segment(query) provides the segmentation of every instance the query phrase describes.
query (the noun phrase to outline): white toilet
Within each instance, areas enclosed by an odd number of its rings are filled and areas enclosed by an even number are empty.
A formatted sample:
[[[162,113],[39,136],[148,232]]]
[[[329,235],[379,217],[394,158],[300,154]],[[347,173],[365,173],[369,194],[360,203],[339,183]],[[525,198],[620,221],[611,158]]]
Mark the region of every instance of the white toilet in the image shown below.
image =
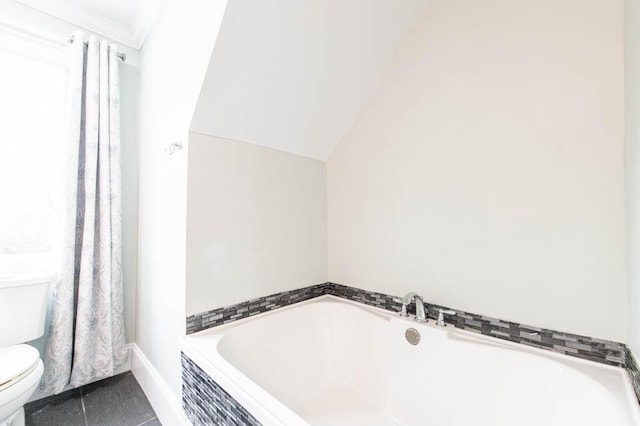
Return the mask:
[[[50,276],[32,274],[30,275],[21,274],[13,277],[0,277],[0,426],[23,426],[25,422],[23,406],[30,398],[37,388],[44,370],[42,361],[36,348],[22,343],[36,339],[44,333],[45,320],[48,300],[48,291]]]

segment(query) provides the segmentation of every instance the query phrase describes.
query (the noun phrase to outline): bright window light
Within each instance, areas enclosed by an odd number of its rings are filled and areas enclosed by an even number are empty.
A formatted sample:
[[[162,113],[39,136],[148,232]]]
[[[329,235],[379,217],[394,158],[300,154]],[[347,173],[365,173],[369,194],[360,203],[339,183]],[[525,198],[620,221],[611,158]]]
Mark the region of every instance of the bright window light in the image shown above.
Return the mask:
[[[64,148],[64,114],[66,73],[63,67],[44,61],[36,59],[31,55],[20,55],[10,51],[0,49],[0,253],[0,275],[21,272],[39,272],[48,267],[56,254],[60,227],[61,165]]]

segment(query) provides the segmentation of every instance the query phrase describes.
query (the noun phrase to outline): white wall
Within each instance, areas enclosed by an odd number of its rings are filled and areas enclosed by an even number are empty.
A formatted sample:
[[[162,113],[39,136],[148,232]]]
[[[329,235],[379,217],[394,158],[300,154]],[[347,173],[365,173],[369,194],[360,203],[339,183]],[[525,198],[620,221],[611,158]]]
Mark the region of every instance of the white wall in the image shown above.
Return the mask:
[[[139,209],[138,288],[136,311],[136,342],[145,356],[174,394],[177,402],[181,387],[178,341],[185,332],[185,274],[187,141],[190,122],[226,5],[226,0],[193,0],[186,4],[177,0],[167,0],[148,35],[141,52],[141,85],[139,111],[140,135],[139,183],[140,187]],[[182,140],[186,148],[171,157],[165,151],[166,146],[176,140]]]
[[[627,204],[627,260],[630,291],[630,337],[629,342],[636,356],[640,356],[640,0],[625,0],[625,83],[626,87],[625,170]]]
[[[135,338],[135,302],[137,271],[137,229],[138,165],[137,122],[137,105],[139,77],[139,52],[135,49],[120,45],[119,50],[127,54],[127,61],[120,64],[121,104],[122,166],[123,198],[122,204],[123,224],[123,256],[125,329],[127,342],[132,342]],[[81,30],[89,35],[89,31],[16,2],[7,0],[0,0],[0,14],[56,37],[64,38],[70,36],[74,31]],[[44,336],[33,343],[42,353],[46,345],[46,339],[47,331]]]
[[[186,311],[188,315],[274,293],[327,282],[326,168],[324,162],[272,149],[235,141],[191,133],[189,143],[187,218],[187,284]]]
[[[235,0],[229,3],[193,120],[191,131],[270,147],[325,161],[354,120],[367,97],[378,84],[385,66],[416,19],[427,0]]]
[[[623,12],[621,0],[546,0],[531,2],[504,0],[432,0],[389,66],[386,76],[328,162],[329,280],[397,295],[416,290],[429,301],[513,321],[620,341],[627,341],[628,306],[626,285],[623,168]]]

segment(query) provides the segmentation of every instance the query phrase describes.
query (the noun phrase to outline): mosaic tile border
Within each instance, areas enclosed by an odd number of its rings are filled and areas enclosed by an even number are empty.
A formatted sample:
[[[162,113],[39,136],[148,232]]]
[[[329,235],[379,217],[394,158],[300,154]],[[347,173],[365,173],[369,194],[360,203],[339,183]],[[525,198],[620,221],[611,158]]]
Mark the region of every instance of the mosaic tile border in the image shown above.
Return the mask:
[[[232,397],[188,357],[181,352],[183,386],[182,395],[183,407],[187,416],[194,426],[208,425],[235,426],[261,426],[260,422],[255,419],[245,408]]]
[[[371,306],[388,310],[394,312],[400,312],[401,308],[401,303],[397,301],[397,297],[380,293],[364,290],[335,283],[325,283],[326,293],[327,294],[339,297]]]
[[[211,310],[186,317],[186,334],[190,334],[213,327],[219,326],[224,324],[300,302],[327,294],[327,288],[330,283],[325,283],[288,291],[282,292],[236,304]]]
[[[401,307],[400,303],[393,301],[396,297],[328,282],[311,286],[270,295],[188,316],[186,320],[186,335],[262,313],[321,296],[329,294],[368,305],[377,307],[399,313]]]
[[[457,311],[455,315],[445,315],[447,324],[463,330],[546,350],[570,356],[619,367],[624,367],[626,363],[625,345],[621,343],[579,335],[526,325],[462,311],[443,306],[426,304],[429,318],[436,319],[440,309]]]
[[[625,345],[621,343],[526,325],[453,309],[457,315],[445,315],[448,324],[464,330],[570,356],[619,367],[627,368],[630,353]],[[229,306],[212,310],[187,317],[186,325],[188,334],[224,324],[237,320],[327,294],[395,312],[400,312],[401,306],[394,296],[364,290],[335,283],[329,282],[275,294]],[[452,309],[447,307],[425,303],[429,319],[437,319],[439,309]],[[631,375],[636,391],[640,395],[640,374]],[[415,313],[415,304],[409,307],[409,313]]]
[[[640,403],[640,369],[638,364],[630,348],[625,347],[626,351],[626,369],[628,373],[637,398]]]

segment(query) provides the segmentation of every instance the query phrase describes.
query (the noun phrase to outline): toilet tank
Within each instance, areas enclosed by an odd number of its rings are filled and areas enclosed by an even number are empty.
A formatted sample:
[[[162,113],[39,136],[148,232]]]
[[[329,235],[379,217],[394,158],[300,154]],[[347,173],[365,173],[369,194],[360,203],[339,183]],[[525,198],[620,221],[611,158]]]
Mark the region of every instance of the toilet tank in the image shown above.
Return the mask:
[[[19,274],[11,276],[0,276],[0,347],[27,342],[43,336],[49,295],[49,286],[51,279],[51,275],[35,274]]]

